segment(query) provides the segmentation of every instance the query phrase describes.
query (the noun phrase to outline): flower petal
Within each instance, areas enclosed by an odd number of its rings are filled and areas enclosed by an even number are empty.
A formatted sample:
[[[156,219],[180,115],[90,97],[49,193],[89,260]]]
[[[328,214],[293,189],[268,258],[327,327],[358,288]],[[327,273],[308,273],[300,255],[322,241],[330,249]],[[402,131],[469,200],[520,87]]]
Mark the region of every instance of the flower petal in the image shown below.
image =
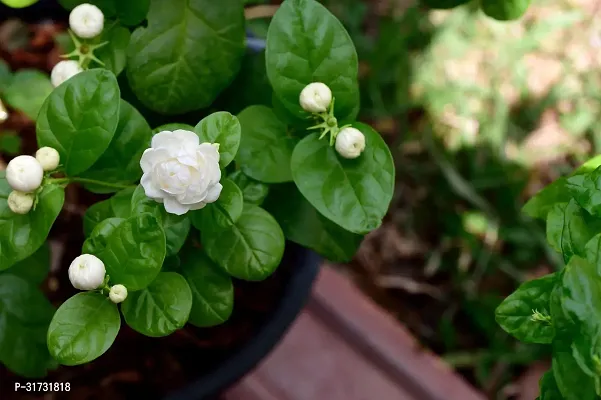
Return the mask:
[[[204,208],[207,204],[208,203],[200,202],[195,204],[190,205],[190,210],[198,210]]]
[[[151,142],[151,147],[155,149],[163,147],[171,147],[175,140],[173,132],[169,131],[161,131],[153,136]]]
[[[215,146],[214,146],[210,143],[206,142],[201,144],[197,147],[197,152],[201,153],[205,158],[207,162],[211,162],[210,159],[214,162],[218,163],[220,158],[220,155],[218,151]]]
[[[173,140],[177,141],[180,146],[187,147],[196,147],[200,144],[199,138],[196,133],[189,131],[180,129],[173,131]]]
[[[177,215],[182,215],[189,211],[190,207],[187,205],[183,205],[176,200],[175,198],[171,197],[166,197],[165,199],[164,197],[164,202],[165,210],[169,213]]]
[[[155,199],[164,197],[165,193],[163,192],[154,184],[151,173],[144,173],[142,177],[140,182],[144,189],[147,197]]]
[[[166,160],[170,158],[169,152],[165,149],[154,149],[150,148],[145,150],[142,156],[140,161],[140,165],[144,173],[149,173],[154,167],[157,163]]]
[[[221,193],[223,187],[220,183],[216,183],[215,185],[210,188],[207,195],[203,201],[207,203],[212,203],[216,201],[219,197]]]

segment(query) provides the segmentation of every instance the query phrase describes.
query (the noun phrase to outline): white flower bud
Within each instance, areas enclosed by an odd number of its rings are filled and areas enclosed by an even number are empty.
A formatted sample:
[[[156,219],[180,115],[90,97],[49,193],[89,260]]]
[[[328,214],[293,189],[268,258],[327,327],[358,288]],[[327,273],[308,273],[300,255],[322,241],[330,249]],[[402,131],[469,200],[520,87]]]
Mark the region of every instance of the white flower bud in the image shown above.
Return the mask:
[[[106,270],[103,262],[95,256],[90,254],[82,254],[73,260],[68,271],[69,279],[74,287],[81,290],[93,290],[99,288],[104,282]]]
[[[8,206],[11,211],[17,214],[26,214],[32,209],[34,201],[34,195],[17,191],[12,191],[9,195],[7,199]]]
[[[353,159],[358,157],[362,153],[366,146],[365,137],[363,133],[357,129],[352,127],[346,127],[341,130],[336,137],[335,146],[336,151],[343,157],[349,159]]]
[[[69,24],[72,31],[78,36],[85,39],[93,38],[97,36],[102,32],[104,25],[104,16],[101,10],[92,4],[85,3],[77,6],[72,10],[69,16]]]
[[[300,105],[305,111],[315,113],[326,112],[332,101],[332,93],[329,87],[323,83],[319,82],[315,82],[306,86],[301,92],[299,100]]]
[[[42,167],[44,171],[51,171],[55,170],[58,166],[60,161],[60,156],[57,150],[51,147],[41,147],[36,153],[36,158]]]
[[[60,85],[67,80],[74,76],[83,71],[83,70],[77,61],[71,60],[63,60],[56,64],[53,68],[51,72],[51,82],[54,87],[56,87]]]
[[[127,289],[124,285],[118,284],[113,286],[112,286],[110,290],[109,295],[110,300],[114,303],[120,303],[124,301],[127,297],[128,293]]]
[[[22,155],[16,157],[10,161],[6,169],[6,178],[8,183],[14,190],[26,193],[30,193],[39,188],[42,182],[44,173],[43,169],[39,162],[34,157],[26,155]]]

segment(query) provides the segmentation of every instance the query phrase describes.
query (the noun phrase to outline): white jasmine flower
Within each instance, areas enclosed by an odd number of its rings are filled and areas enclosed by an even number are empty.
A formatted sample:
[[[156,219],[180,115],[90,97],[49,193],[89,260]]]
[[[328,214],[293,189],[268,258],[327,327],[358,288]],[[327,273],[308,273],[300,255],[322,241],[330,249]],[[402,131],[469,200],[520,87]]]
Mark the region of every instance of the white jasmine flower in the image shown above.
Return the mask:
[[[314,82],[306,86],[301,92],[299,100],[300,105],[305,111],[315,113],[326,112],[332,101],[332,93],[329,87],[323,83],[319,82]]]
[[[56,87],[72,77],[83,71],[83,70],[77,61],[71,60],[63,60],[56,64],[53,68],[51,72],[51,82],[54,87]]]
[[[12,191],[7,198],[7,202],[9,209],[13,212],[17,214],[26,214],[32,209],[34,201],[34,195],[29,193],[25,193],[17,191]]]
[[[113,286],[112,286],[110,290],[109,295],[110,300],[114,303],[120,303],[124,301],[127,297],[128,293],[127,289],[124,285],[118,284]]]
[[[143,171],[141,182],[147,196],[158,202],[163,203],[166,211],[173,214],[181,215],[191,210],[201,209],[208,203],[216,202],[221,192],[222,186],[219,182],[221,178],[221,171],[219,165],[219,153],[216,147],[210,143],[199,143],[199,138],[194,132],[183,130],[163,131],[157,134],[152,138],[151,147],[143,153],[140,164]]]
[[[336,137],[335,146],[336,151],[343,157],[349,159],[357,158],[362,153],[366,146],[365,137],[363,133],[357,129],[352,127],[346,127],[341,130]]]
[[[68,271],[69,278],[72,284],[76,289],[85,290],[93,290],[99,288],[104,282],[106,272],[104,263],[94,255],[88,254],[82,254],[73,260]]]
[[[51,171],[55,170],[58,166],[60,161],[60,156],[57,150],[51,147],[41,147],[36,153],[36,158],[42,167],[44,171]]]
[[[85,39],[93,38],[97,36],[102,32],[104,25],[104,16],[101,10],[92,4],[85,3],[77,6],[72,10],[69,16],[69,24],[72,31],[78,36]]]
[[[14,190],[26,193],[31,193],[38,189],[42,183],[44,171],[41,165],[34,157],[26,155],[20,155],[11,160],[7,166],[6,171],[6,178],[8,183]]]

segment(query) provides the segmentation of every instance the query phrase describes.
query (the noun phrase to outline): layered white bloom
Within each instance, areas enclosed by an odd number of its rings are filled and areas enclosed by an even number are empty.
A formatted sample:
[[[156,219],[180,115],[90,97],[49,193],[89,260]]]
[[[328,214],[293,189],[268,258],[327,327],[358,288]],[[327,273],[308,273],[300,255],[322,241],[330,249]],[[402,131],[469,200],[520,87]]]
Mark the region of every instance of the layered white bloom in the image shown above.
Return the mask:
[[[42,182],[44,172],[42,167],[36,158],[26,155],[20,155],[11,160],[8,164],[6,170],[6,178],[8,183],[14,190],[26,193],[32,192],[39,188]]]
[[[106,272],[104,263],[94,255],[88,254],[82,254],[73,260],[68,271],[69,278],[72,284],[76,289],[85,290],[93,290],[99,288],[104,282],[105,274]]]
[[[9,116],[8,112],[5,107],[1,100],[0,101],[0,123],[1,123],[5,122],[8,118]]]
[[[219,165],[220,156],[217,147],[208,142],[200,144],[198,136],[194,132],[183,130],[163,131],[157,134],[152,138],[151,147],[143,153],[140,164],[143,171],[141,182],[147,196],[158,202],[163,203],[166,211],[173,214],[181,215],[191,210],[201,209],[207,204],[217,201],[223,187],[219,182],[221,178],[221,171]]]
[[[127,289],[124,285],[118,284],[113,286],[112,286],[109,293],[109,299],[114,303],[120,303],[124,301],[127,297],[128,293]]]
[[[75,75],[83,71],[83,70],[77,61],[71,60],[63,60],[56,64],[53,68],[51,72],[51,82],[54,87],[58,86]]]
[[[36,153],[35,157],[38,161],[42,167],[44,171],[50,171],[54,170],[58,167],[60,160],[60,156],[57,150],[51,147],[41,147]]]
[[[34,195],[29,193],[25,193],[17,191],[12,191],[7,198],[7,202],[9,209],[13,212],[17,214],[26,214],[32,209],[34,201]]]
[[[356,128],[350,127],[346,127],[341,130],[336,137],[335,146],[336,151],[343,157],[349,159],[357,158],[364,151],[366,144],[364,134]]]
[[[329,87],[323,83],[319,82],[314,82],[306,86],[301,92],[299,100],[300,105],[305,111],[315,113],[326,112],[332,101],[332,93]]]
[[[85,39],[93,38],[97,36],[102,32],[104,25],[104,16],[101,10],[92,4],[85,3],[77,6],[72,10],[69,16],[69,24],[72,31],[78,36]]]

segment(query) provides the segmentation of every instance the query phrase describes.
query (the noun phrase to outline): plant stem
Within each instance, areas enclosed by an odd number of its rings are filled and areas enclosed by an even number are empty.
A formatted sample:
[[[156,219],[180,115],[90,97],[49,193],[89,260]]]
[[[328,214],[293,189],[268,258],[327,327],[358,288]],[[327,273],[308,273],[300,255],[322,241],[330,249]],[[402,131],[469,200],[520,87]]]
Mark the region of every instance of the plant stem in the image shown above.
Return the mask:
[[[59,184],[76,182],[75,183],[85,183],[120,189],[125,189],[133,186],[133,185],[114,183],[107,182],[96,180],[84,178],[73,177],[71,178],[53,178],[49,180],[50,183]]]

